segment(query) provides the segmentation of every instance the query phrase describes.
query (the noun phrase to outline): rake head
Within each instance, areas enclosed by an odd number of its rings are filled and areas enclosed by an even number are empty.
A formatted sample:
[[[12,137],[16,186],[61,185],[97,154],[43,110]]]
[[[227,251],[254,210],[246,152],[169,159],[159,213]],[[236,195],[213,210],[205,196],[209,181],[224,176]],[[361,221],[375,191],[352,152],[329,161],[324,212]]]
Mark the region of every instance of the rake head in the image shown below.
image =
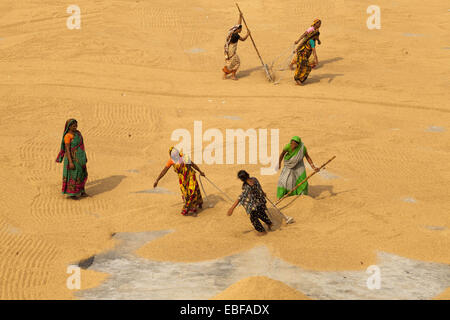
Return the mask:
[[[291,224],[295,222],[294,218],[290,217],[287,217],[286,224]]]
[[[270,82],[273,82],[273,78],[269,70],[269,68],[267,64],[264,64],[264,68],[266,75],[266,76]]]

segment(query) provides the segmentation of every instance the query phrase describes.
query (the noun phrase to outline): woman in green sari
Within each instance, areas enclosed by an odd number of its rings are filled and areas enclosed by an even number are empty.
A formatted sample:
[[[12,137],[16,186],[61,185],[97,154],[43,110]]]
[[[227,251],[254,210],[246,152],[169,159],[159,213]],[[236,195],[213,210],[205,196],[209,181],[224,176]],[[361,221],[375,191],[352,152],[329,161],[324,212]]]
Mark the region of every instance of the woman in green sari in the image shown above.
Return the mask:
[[[60,163],[64,160],[63,178],[62,187],[62,193],[66,194],[75,199],[80,196],[84,197],[86,196],[85,187],[88,175],[86,166],[87,160],[82,134],[77,129],[77,121],[74,119],[70,119],[66,121],[60,149],[56,162]]]
[[[314,171],[318,171],[313,162],[309,156],[306,148],[298,136],[295,136],[291,139],[290,143],[285,146],[279,158],[279,168],[281,168],[281,163],[284,158],[284,166],[279,177],[277,189],[277,198],[279,199],[292,190],[302,181],[306,178],[306,171],[304,165],[303,159],[305,156]],[[308,182],[305,182],[290,194],[292,195],[308,194]]]

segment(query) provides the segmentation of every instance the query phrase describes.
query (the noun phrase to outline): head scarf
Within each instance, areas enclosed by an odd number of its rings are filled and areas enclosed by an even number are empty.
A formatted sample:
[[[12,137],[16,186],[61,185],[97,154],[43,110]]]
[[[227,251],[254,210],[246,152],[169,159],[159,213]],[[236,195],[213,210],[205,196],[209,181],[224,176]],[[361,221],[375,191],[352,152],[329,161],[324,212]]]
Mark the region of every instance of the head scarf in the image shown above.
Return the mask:
[[[285,160],[288,160],[297,154],[302,147],[302,141],[300,137],[296,136],[293,136],[290,141],[294,141],[298,143],[297,147],[295,149],[291,150],[291,148],[290,143],[285,146],[284,150],[286,151]]]
[[[321,24],[321,20],[316,18],[313,22],[314,23],[310,26],[314,26],[316,23],[320,22]]]
[[[242,25],[240,24],[236,24],[238,25],[235,25],[231,28],[230,28],[227,36],[225,45],[224,46],[224,53],[228,58],[229,43],[230,45],[231,38],[234,32],[235,33],[238,29],[242,28]]]
[[[294,141],[297,142],[300,146],[302,142],[300,137],[296,136],[295,135],[292,139],[291,137],[291,141]]]
[[[185,155],[176,148],[173,146],[169,148],[169,153],[171,158],[174,163],[178,164],[187,163],[185,164],[190,164],[190,159],[188,155]],[[175,158],[178,158],[176,162],[175,159]]]
[[[74,123],[78,121],[75,119],[70,119],[65,122],[64,132],[62,138],[60,150],[56,160],[56,162],[62,162],[63,159],[65,154],[65,146],[64,139],[65,135],[69,132],[69,127]]]

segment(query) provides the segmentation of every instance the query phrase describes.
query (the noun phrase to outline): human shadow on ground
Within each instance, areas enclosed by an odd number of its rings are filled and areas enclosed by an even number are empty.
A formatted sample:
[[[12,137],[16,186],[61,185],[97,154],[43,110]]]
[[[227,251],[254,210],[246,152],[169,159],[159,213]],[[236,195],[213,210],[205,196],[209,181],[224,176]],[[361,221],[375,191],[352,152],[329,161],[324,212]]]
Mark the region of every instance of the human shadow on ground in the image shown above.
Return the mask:
[[[263,66],[257,66],[259,67],[255,67],[248,69],[240,71],[237,74],[237,78],[243,78],[248,76],[253,72],[257,70],[259,70],[264,71],[262,67]]]
[[[126,176],[122,175],[114,175],[106,178],[100,179],[99,179],[89,182],[85,185],[89,188],[87,188],[87,193],[91,196],[97,195],[106,192],[108,192],[116,188]]]
[[[329,193],[329,197],[333,197],[337,195],[338,194],[333,191],[333,186],[331,185],[309,185],[308,190],[308,196],[309,196],[315,199],[319,199],[318,198],[322,193],[327,192]]]
[[[208,195],[207,198],[202,193],[203,203],[202,209],[198,210],[198,215],[200,215],[208,213],[208,209],[211,209],[215,207],[218,202],[225,201],[221,196],[213,194]],[[171,205],[171,207],[179,207],[181,211],[185,202],[181,201]]]
[[[342,60],[344,59],[341,57],[336,57],[332,58],[323,60],[319,60],[319,65],[314,69],[319,69],[323,67],[324,65],[335,62]]]
[[[314,186],[309,186],[309,190],[308,195],[309,196],[316,200],[321,200],[326,198],[333,197],[340,194],[349,192],[354,191],[357,189],[355,188],[338,192],[334,192],[333,190],[333,186],[331,185],[312,185]],[[327,192],[328,194],[324,196],[320,197],[324,192]]]
[[[306,195],[316,200],[321,200],[329,197],[333,197],[340,194],[350,192],[355,190],[357,189],[351,189],[338,192],[334,192],[333,190],[333,186],[331,185],[309,185],[308,190],[308,195]],[[292,201],[290,201],[282,207],[278,207],[281,209],[284,209],[288,207],[300,197],[302,196],[305,197],[305,195],[296,195],[287,198]],[[327,190],[328,195],[320,197],[322,193],[326,192]]]
[[[344,74],[313,74],[306,80],[305,84],[319,83],[321,80],[328,79],[328,83],[329,83],[339,76],[344,76]],[[313,69],[312,74],[314,71]]]
[[[211,194],[207,196],[207,198],[203,195],[202,194],[203,200],[203,211],[210,208],[214,208],[217,203],[224,200],[221,196],[213,194]]]

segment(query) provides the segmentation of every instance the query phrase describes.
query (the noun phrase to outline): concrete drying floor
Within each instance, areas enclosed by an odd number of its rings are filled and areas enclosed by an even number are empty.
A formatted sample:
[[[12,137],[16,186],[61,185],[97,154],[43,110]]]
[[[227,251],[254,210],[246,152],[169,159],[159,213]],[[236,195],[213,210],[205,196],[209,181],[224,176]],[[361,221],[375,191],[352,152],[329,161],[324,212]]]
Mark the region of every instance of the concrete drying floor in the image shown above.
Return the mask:
[[[432,263],[417,261],[379,251],[377,265],[381,271],[381,288],[377,290],[368,290],[366,282],[370,275],[363,271],[320,272],[307,270],[291,264],[273,256],[265,246],[259,246],[245,252],[224,257],[220,259],[194,263],[180,263],[153,261],[136,256],[133,252],[148,242],[168,234],[172,231],[157,231],[153,232],[129,233],[118,233],[113,236],[121,241],[114,249],[81,262],[80,267],[111,274],[111,276],[96,288],[79,291],[76,296],[81,299],[209,299],[243,278],[254,276],[264,276],[281,281],[314,299],[431,299],[450,286],[450,266],[446,264]]]

